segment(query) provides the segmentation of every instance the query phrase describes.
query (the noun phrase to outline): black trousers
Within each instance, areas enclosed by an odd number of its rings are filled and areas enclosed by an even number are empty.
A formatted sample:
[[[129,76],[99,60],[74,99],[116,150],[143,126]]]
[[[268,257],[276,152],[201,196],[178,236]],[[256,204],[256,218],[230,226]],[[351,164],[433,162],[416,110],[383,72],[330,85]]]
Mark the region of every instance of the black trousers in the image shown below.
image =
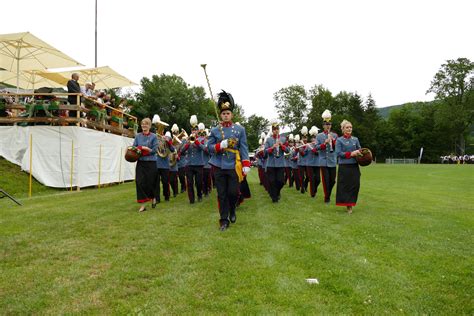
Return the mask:
[[[292,168],[288,168],[288,173],[289,187],[293,187],[293,183],[295,182],[294,173]]]
[[[298,166],[300,179],[301,193],[305,193],[307,190],[309,179],[307,172],[307,167],[305,166]]]
[[[155,187],[157,170],[156,165],[156,161],[143,161],[139,160],[136,165],[136,175],[135,179],[136,181],[136,185],[137,203],[143,203],[149,201],[155,197]]]
[[[239,196],[239,189],[240,185],[238,179],[235,169],[221,169],[214,166],[213,170],[215,178],[215,182],[217,190],[219,212],[220,214],[220,225],[225,224],[229,224],[229,216],[235,215],[236,204]]]
[[[209,168],[203,168],[203,189],[202,187],[203,194],[207,196],[210,192],[211,193],[212,186],[211,179],[211,169]]]
[[[170,171],[169,174],[169,182],[173,192],[173,196],[175,196],[179,193],[178,190],[178,171]]]
[[[271,198],[273,202],[277,202],[279,198],[281,189],[284,185],[285,181],[285,173],[284,175],[285,168],[283,167],[267,167],[267,171],[266,174],[268,181],[269,189],[269,193]]]
[[[190,203],[194,203],[196,194],[198,198],[202,198],[202,193],[203,171],[203,166],[187,166],[186,173],[187,184],[187,188],[188,196]]]
[[[160,201],[160,181],[163,188],[163,194],[165,198],[165,200],[169,200],[170,196],[169,175],[169,169],[165,169],[159,168],[157,169],[156,182],[155,193],[155,197],[157,201]]]
[[[178,174],[181,190],[183,193],[186,189],[186,180],[185,173],[186,167],[182,167],[178,169]]]
[[[321,181],[323,186],[324,194],[324,201],[326,202],[330,202],[331,193],[336,181],[336,167],[320,167],[321,173]]]
[[[292,173],[295,185],[296,190],[299,191],[301,187],[300,183],[300,179],[299,168],[292,168]],[[291,186],[291,181],[290,183],[290,188]]]
[[[309,180],[310,188],[310,193],[311,197],[315,197],[317,192],[317,189],[320,183],[320,167],[318,166],[307,166],[307,172]]]

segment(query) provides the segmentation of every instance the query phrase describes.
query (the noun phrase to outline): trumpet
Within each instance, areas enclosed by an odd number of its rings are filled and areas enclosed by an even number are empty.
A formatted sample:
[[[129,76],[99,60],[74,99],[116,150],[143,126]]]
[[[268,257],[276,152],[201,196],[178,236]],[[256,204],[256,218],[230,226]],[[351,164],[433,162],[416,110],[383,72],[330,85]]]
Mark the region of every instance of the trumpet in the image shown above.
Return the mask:
[[[311,146],[316,144],[315,140],[314,142],[306,143],[307,144],[302,144],[298,146],[295,146],[295,149],[299,149],[305,146],[309,146],[312,149],[315,147]]]

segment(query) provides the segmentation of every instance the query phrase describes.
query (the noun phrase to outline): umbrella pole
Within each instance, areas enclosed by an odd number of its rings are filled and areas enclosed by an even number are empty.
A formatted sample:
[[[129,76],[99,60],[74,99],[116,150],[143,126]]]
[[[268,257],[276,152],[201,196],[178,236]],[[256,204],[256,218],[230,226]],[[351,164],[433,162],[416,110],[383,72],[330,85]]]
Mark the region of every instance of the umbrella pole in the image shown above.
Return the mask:
[[[16,81],[17,95],[19,92],[19,75],[20,59],[21,42],[20,40],[19,42],[17,56],[17,81]],[[19,102],[19,100],[16,101]],[[18,99],[18,96],[17,97]]]

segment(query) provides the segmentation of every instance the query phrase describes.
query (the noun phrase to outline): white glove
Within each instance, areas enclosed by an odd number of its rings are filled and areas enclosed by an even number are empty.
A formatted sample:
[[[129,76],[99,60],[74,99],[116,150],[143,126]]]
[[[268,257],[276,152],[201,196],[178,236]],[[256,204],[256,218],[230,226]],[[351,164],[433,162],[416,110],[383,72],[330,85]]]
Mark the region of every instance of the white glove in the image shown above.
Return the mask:
[[[246,175],[250,172],[251,168],[249,167],[243,167],[242,172],[243,170],[244,175]]]
[[[221,140],[220,147],[222,149],[224,149],[228,147],[228,140],[226,139],[222,141]]]

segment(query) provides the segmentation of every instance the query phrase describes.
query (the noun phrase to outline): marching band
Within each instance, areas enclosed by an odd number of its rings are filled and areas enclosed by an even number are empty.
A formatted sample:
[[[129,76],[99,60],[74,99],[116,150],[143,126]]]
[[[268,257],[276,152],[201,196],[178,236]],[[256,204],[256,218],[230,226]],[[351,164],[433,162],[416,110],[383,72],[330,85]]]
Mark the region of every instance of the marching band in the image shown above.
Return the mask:
[[[251,196],[246,177],[251,168],[245,128],[232,121],[235,104],[231,94],[223,91],[218,96],[217,108],[221,122],[209,130],[193,115],[190,119],[191,130],[189,134],[183,129],[180,134],[178,125],[173,124],[171,131],[165,131],[169,124],[161,120],[158,114],[151,120],[147,118],[141,122],[142,132],[137,135],[133,145],[136,151],[141,153],[136,166],[136,183],[137,201],[140,205],[139,213],[146,210],[146,202],[150,201],[153,209],[160,200],[161,187],[165,201],[170,201],[171,189],[174,197],[186,190],[190,204],[200,202],[212,192],[212,187],[216,188],[218,201],[219,221],[219,230],[224,231],[237,220],[236,208],[245,199]],[[272,202],[279,203],[283,187],[287,184],[304,194],[308,192],[310,197],[316,197],[318,185],[322,183],[325,205],[330,204],[332,191],[337,179],[336,205],[345,206],[349,215],[356,204],[360,185],[360,171],[357,157],[361,155],[361,147],[357,138],[352,135],[352,124],[345,119],[341,125],[342,138],[332,131],[331,112],[327,109],[322,114],[322,132],[314,125],[310,130],[304,125],[299,134],[280,134],[280,126],[278,122],[272,122],[268,134],[262,132],[259,139],[259,146],[254,153],[255,161],[254,165],[258,170],[259,183],[267,191]],[[157,133],[151,133],[154,125]]]

